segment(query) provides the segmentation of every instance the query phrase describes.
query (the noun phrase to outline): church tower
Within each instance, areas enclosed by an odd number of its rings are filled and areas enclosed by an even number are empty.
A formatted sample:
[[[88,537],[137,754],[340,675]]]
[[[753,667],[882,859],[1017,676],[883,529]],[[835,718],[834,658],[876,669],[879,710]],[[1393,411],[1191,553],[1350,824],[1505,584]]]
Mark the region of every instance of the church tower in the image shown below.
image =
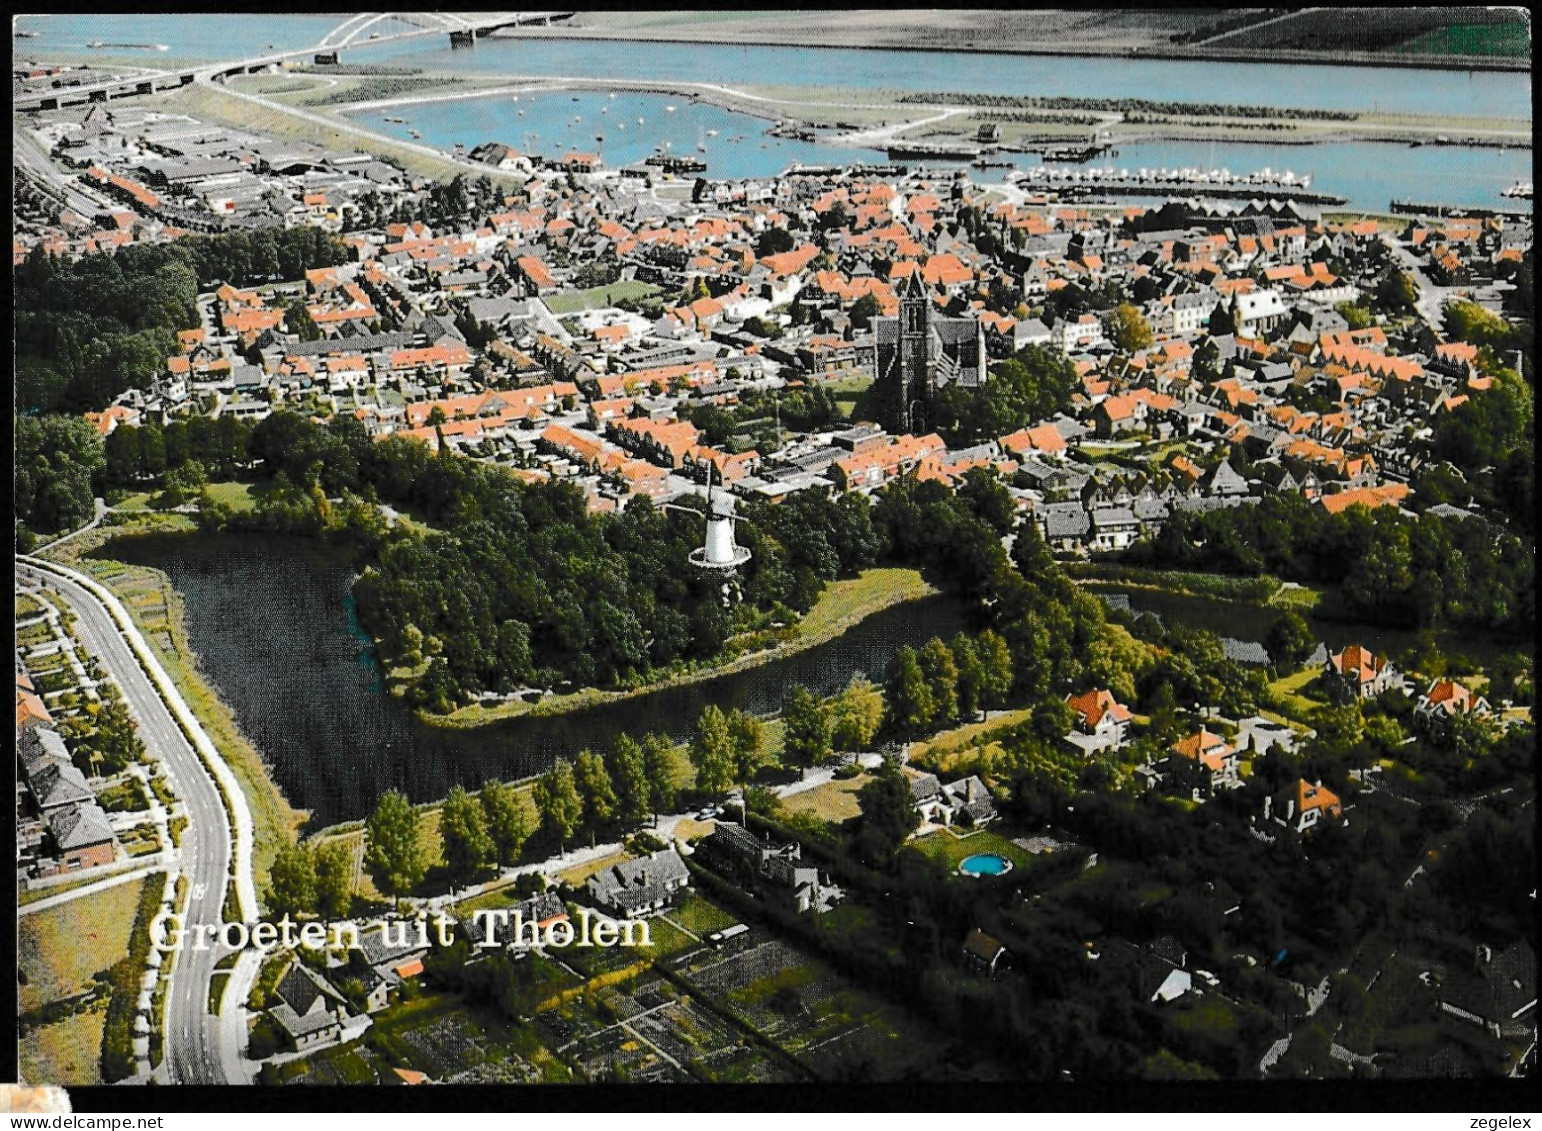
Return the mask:
[[[896,386],[896,419],[900,424],[902,432],[913,433],[923,430],[927,425],[927,407],[932,393],[928,362],[931,310],[931,302],[917,269],[910,274],[900,295],[898,367]]]

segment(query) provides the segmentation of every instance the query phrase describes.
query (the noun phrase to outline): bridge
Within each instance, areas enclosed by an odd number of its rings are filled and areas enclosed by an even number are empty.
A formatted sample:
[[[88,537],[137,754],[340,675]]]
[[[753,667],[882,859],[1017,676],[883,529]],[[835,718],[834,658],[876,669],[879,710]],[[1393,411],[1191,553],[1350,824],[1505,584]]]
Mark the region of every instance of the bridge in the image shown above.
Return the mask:
[[[474,46],[475,41],[502,27],[541,26],[572,17],[573,11],[532,12],[473,13],[389,12],[357,14],[331,30],[316,44],[237,61],[230,61],[174,72],[148,69],[142,74],[71,86],[62,86],[17,97],[12,104],[16,111],[36,112],[110,101],[176,89],[198,81],[217,82],[242,73],[259,73],[277,65],[307,57],[317,64],[339,63],[343,49],[370,46],[441,34],[448,35],[452,47]],[[413,31],[370,31],[385,20],[409,24]]]

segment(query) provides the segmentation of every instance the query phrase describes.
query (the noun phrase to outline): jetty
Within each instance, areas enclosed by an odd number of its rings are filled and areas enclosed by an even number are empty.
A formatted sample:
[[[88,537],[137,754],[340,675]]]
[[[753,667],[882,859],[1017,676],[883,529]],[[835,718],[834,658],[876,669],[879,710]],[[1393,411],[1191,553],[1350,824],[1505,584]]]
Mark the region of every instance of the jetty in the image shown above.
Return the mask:
[[[1526,209],[1511,209],[1464,205],[1393,200],[1388,207],[1392,214],[1413,216],[1530,219],[1534,213]]]

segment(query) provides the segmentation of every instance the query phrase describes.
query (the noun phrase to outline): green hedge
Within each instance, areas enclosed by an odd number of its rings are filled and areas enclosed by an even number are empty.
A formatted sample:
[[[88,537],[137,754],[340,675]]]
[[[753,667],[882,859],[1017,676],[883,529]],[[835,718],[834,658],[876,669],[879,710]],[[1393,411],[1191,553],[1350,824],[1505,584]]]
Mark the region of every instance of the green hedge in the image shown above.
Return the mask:
[[[140,980],[148,967],[147,962],[151,946],[150,925],[159,911],[165,884],[165,873],[154,873],[145,880],[131,933],[128,954],[105,972],[105,980],[109,995],[101,1054],[102,1075],[105,1082],[117,1082],[134,1074],[133,1027]]]

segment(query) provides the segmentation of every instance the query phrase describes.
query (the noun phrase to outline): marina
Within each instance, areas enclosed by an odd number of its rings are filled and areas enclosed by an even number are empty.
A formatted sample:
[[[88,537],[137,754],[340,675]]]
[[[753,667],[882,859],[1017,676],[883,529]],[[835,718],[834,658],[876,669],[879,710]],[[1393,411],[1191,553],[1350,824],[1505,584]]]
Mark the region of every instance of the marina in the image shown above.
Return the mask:
[[[1277,172],[1267,168],[1247,175],[1234,175],[1227,169],[1168,168],[1131,170],[1110,168],[1075,170],[1057,166],[1037,166],[1008,177],[1020,186],[1050,189],[1065,195],[1111,194],[1134,196],[1195,195],[1222,198],[1246,199],[1263,195],[1288,198],[1311,204],[1340,205],[1347,203],[1344,197],[1311,188],[1312,176],[1297,177],[1290,171]]]

